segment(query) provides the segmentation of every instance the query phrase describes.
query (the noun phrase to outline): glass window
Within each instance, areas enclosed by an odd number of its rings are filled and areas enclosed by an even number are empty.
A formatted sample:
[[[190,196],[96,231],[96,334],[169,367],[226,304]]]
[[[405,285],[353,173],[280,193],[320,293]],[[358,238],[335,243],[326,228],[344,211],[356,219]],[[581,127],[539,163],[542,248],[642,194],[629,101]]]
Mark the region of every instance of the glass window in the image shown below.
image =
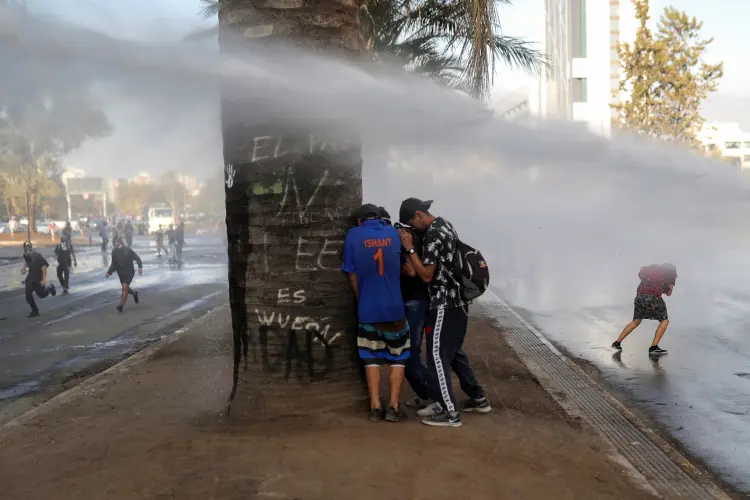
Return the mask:
[[[743,148],[750,149],[750,141],[745,141],[743,145]]]
[[[726,149],[741,149],[741,142],[725,142],[724,147]]]
[[[572,102],[587,102],[587,78],[574,78],[572,82]]]
[[[154,217],[171,217],[172,215],[172,210],[167,208],[162,208],[164,209],[155,209],[154,212]]]
[[[586,9],[586,0],[571,0],[570,5],[571,12],[570,17],[571,42],[572,46],[571,49],[572,57],[577,58],[583,58],[587,57]]]

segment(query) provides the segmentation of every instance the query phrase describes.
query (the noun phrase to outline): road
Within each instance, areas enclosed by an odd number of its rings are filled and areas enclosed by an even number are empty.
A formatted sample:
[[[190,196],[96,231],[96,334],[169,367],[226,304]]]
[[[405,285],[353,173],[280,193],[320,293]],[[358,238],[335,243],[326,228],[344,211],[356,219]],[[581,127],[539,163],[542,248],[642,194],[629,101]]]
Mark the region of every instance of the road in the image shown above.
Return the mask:
[[[111,251],[102,252],[96,247],[78,249],[78,266],[71,275],[69,295],[36,299],[41,313],[39,318],[27,318],[29,310],[21,286],[20,261],[0,265],[0,395],[0,422],[11,418],[30,406],[59,392],[78,378],[102,369],[172,332],[209,309],[227,300],[226,265],[226,252],[220,239],[211,237],[189,238],[183,252],[183,269],[170,268],[165,258],[160,259],[156,255],[154,243],[145,237],[136,237],[133,247],[143,260],[145,272],[132,283],[140,291],[140,304],[135,305],[130,297],[123,314],[114,309],[119,302],[120,286],[116,275],[107,280],[104,276]],[[56,262],[52,256],[52,249],[43,249],[42,253],[50,263],[48,280],[60,288],[56,278]]]
[[[670,353],[656,360],[649,358],[647,350],[653,338],[656,322],[646,321],[623,342],[623,350],[620,354],[609,346],[632,317],[638,267],[625,274],[596,269],[596,289],[590,279],[578,279],[560,270],[565,268],[559,264],[537,269],[528,268],[518,285],[495,286],[495,292],[513,304],[522,304],[529,313],[528,318],[539,327],[549,339],[571,355],[593,364],[609,386],[678,441],[687,452],[704,463],[723,480],[741,492],[750,493],[750,351],[750,301],[748,247],[722,252],[721,261],[728,271],[720,274],[715,268],[697,265],[686,266],[679,278],[673,296],[665,298],[669,308],[670,325],[660,345]]]

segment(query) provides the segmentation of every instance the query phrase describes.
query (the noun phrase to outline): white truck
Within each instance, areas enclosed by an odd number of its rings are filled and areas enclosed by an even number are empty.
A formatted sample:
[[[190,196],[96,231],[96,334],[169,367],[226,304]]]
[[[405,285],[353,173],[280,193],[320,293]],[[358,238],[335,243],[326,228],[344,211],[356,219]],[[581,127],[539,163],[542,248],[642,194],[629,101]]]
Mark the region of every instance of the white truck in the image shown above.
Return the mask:
[[[148,221],[148,228],[149,234],[153,234],[158,231],[159,225],[162,225],[162,229],[164,230],[168,229],[168,226],[175,223],[174,215],[174,211],[170,205],[158,205],[149,208],[147,213]]]

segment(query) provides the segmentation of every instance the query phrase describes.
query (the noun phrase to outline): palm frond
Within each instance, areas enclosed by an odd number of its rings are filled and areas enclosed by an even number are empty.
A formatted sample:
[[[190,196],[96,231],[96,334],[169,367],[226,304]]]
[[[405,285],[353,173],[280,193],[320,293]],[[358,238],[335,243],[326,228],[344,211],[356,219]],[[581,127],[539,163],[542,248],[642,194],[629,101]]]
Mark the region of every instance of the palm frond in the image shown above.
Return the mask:
[[[201,4],[200,15],[205,18],[211,18],[217,16],[221,7],[222,0],[201,0]]]

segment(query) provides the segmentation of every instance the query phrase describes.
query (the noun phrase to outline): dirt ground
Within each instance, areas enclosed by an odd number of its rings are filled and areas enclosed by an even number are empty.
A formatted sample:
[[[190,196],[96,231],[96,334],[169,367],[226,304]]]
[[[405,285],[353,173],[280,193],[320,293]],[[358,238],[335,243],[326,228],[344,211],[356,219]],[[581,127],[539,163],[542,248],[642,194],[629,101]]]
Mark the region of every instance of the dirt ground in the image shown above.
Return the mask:
[[[22,426],[0,428],[0,496],[4,499],[262,499],[336,500],[397,498],[412,499],[645,499],[654,497],[635,486],[621,465],[607,453],[608,447],[590,429],[568,418],[532,377],[494,329],[480,318],[472,318],[467,349],[495,407],[489,415],[465,415],[463,428],[439,430],[422,425],[415,416],[403,424],[369,423],[358,402],[343,410],[311,416],[256,420],[227,420],[223,413],[231,377],[229,315],[226,306],[195,324],[176,341],[145,362],[106,373],[61,404],[22,420]]]

